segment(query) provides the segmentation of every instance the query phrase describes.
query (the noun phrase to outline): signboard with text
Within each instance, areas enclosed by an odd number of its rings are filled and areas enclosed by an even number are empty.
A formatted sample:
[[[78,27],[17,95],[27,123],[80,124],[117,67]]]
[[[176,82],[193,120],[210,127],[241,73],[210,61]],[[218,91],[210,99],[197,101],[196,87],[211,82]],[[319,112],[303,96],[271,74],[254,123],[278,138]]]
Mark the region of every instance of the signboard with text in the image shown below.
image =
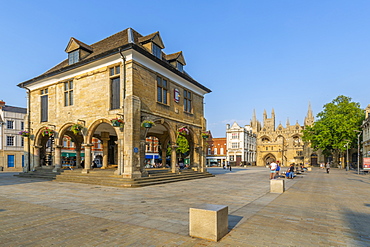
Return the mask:
[[[370,158],[363,158],[363,167],[364,171],[365,169],[370,170]]]

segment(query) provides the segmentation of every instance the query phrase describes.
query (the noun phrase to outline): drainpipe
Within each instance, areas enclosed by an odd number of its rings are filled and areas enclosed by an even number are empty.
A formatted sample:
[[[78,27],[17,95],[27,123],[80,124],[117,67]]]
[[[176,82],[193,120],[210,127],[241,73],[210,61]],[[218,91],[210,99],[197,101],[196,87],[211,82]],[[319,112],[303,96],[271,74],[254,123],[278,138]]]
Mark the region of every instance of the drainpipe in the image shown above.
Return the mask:
[[[119,53],[120,53],[123,64],[123,93],[122,110],[122,114],[124,117],[124,100],[126,97],[126,58],[122,53],[122,51],[120,47],[119,49]],[[122,175],[124,172],[124,157],[120,166],[119,173],[119,175]],[[123,141],[121,139],[121,145]],[[120,156],[123,157],[124,155],[124,154]]]
[[[30,147],[31,143],[30,145],[31,126],[31,120],[30,115],[31,111],[30,107],[31,103],[30,102],[31,94],[30,89],[23,86],[27,91],[27,95],[28,95],[27,99],[28,103],[27,109],[28,113],[27,111],[28,130],[29,136],[26,138],[28,138],[28,142],[27,149],[28,156],[27,172],[31,171],[31,160]]]

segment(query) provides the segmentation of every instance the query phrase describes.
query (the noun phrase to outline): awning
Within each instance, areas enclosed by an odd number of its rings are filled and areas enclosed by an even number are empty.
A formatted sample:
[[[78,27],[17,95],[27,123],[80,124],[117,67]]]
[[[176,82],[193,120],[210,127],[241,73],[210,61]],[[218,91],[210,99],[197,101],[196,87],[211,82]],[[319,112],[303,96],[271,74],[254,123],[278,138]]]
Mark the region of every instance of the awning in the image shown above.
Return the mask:
[[[145,158],[148,159],[159,159],[159,155],[145,155]]]

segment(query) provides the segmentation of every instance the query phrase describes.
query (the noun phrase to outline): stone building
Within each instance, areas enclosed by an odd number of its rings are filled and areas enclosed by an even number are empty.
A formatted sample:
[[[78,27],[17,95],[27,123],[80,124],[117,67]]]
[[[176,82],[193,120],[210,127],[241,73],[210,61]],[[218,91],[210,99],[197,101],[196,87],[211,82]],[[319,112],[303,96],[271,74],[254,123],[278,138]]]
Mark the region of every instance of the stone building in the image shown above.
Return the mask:
[[[251,126],[247,125],[241,128],[235,121],[232,126],[228,124],[226,126],[226,133],[227,155],[227,160],[231,166],[250,165],[255,165],[256,161],[257,144],[256,141],[257,136],[252,130]]]
[[[24,144],[25,138],[18,133],[25,130],[25,117],[27,112],[26,108],[17,107],[6,105],[4,101],[0,100],[0,169],[6,171],[22,171],[24,164]]]
[[[255,112],[251,121],[251,125],[253,132],[257,134],[257,166],[263,166],[268,164],[274,160],[278,160],[283,166],[287,166],[293,163],[298,164],[303,164],[306,166],[313,165],[317,165],[318,163],[325,162],[324,158],[320,151],[314,151],[309,144],[302,141],[302,131],[305,126],[311,126],[314,122],[314,116],[310,105],[304,121],[304,126],[299,125],[298,120],[295,125],[291,125],[288,119],[285,127],[280,123],[277,127],[275,121],[275,113],[273,108],[269,119],[265,110],[263,114],[263,120],[262,124],[257,120]]]
[[[210,137],[206,140],[207,144],[206,150],[206,162],[207,166],[222,166],[227,163],[226,162],[227,156],[226,138],[213,138],[211,133],[210,132]]]
[[[30,142],[30,170],[45,165],[46,158],[51,156],[55,172],[61,167],[61,150],[63,146],[63,138],[66,134],[75,142],[77,166],[81,164],[81,150],[84,149],[85,156],[83,173],[89,173],[92,161],[91,150],[93,137],[98,138],[103,146],[103,169],[110,167],[117,167],[114,173],[127,178],[137,178],[147,175],[144,168],[146,138],[152,136],[159,139],[161,156],[165,158],[167,147],[171,147],[171,171],[176,173],[176,142],[180,128],[190,144],[189,158],[191,167],[200,172],[205,171],[204,140],[200,137],[206,126],[204,115],[204,95],[212,91],[199,83],[186,73],[184,69],[186,63],[182,51],[166,55],[163,50],[165,46],[159,32],[144,36],[133,29],[128,28],[91,45],[86,44],[74,38],[70,39],[65,50],[69,57],[41,75],[21,83],[18,86],[27,90],[30,109],[30,129],[34,137]],[[52,138],[53,146],[48,154],[46,143]]]

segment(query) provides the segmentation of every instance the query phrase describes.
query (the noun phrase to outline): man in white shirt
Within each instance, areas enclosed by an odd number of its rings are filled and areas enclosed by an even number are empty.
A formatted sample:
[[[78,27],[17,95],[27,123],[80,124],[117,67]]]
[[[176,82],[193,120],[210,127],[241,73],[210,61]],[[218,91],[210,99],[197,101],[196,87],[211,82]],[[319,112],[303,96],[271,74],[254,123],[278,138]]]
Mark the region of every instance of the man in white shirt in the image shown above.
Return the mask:
[[[274,160],[272,163],[271,161],[269,168],[270,166],[270,179],[274,179],[275,178],[275,174],[277,166],[277,165]]]

